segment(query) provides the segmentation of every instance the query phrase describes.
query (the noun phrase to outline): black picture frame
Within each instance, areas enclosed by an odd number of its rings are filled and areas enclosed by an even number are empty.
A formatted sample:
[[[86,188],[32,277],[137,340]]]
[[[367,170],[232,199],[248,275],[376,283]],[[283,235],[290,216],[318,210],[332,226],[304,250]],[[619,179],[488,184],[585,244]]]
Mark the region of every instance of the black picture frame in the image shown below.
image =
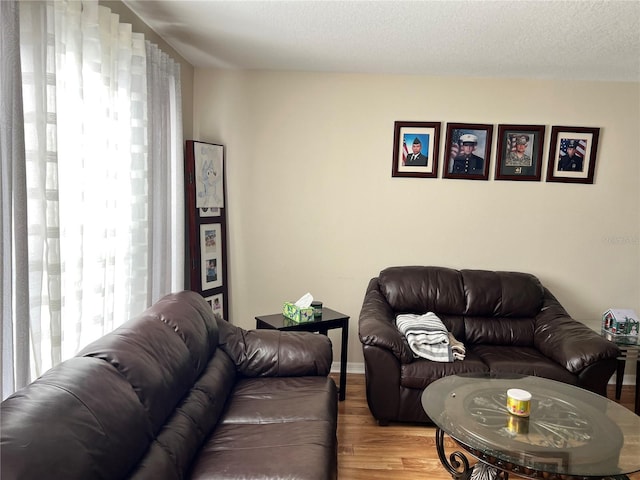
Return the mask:
[[[488,180],[493,136],[493,125],[487,124],[453,123],[447,123],[447,131],[443,174],[443,178],[475,180]]]
[[[392,171],[392,177],[436,178],[438,174],[438,165],[441,123],[437,122],[423,122],[395,121],[394,126],[394,143]],[[416,155],[416,160],[412,159],[414,145],[419,146]]]
[[[600,129],[587,127],[552,126],[546,182],[553,182],[593,184],[596,163]],[[573,155],[569,151],[574,144]]]
[[[494,180],[540,181],[545,131],[545,125],[522,125],[500,124],[498,128],[498,147]]]

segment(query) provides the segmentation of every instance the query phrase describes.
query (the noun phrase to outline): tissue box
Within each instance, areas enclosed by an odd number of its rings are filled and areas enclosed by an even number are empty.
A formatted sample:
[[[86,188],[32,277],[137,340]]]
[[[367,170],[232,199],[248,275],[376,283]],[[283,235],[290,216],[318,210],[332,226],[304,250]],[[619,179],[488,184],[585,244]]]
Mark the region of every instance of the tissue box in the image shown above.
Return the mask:
[[[602,329],[606,332],[616,335],[625,336],[633,336],[637,337],[640,327],[640,323],[638,316],[634,310],[614,309],[609,309],[603,314],[602,323]]]
[[[314,311],[313,307],[305,308],[300,308],[293,303],[289,302],[285,302],[283,306],[283,315],[296,323],[300,323],[312,321],[314,320]]]

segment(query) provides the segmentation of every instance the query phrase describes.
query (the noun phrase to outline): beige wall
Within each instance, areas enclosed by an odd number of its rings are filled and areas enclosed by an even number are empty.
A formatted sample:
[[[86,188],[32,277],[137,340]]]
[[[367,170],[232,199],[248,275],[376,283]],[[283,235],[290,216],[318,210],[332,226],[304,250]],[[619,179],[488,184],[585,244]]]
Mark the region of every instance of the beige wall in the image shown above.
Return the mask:
[[[597,329],[601,313],[610,306],[640,309],[640,167],[636,144],[640,126],[640,85],[636,83],[603,83],[301,73],[239,72],[196,69],[194,76],[194,139],[225,144],[227,161],[231,320],[242,327],[254,327],[254,315],[278,312],[283,301],[296,299],[308,291],[328,306],[351,315],[349,359],[353,371],[361,367],[362,355],[357,336],[357,323],[364,292],[370,278],[387,266],[411,264],[533,272],[551,289],[574,317]],[[543,179],[546,169],[551,125],[601,127],[594,185],[492,180],[496,146],[494,141],[490,181],[391,178],[393,131],[395,121],[442,121],[442,146],[447,122],[493,123],[520,124],[544,124],[547,128],[543,157]],[[331,333],[332,340],[339,345],[337,332]]]

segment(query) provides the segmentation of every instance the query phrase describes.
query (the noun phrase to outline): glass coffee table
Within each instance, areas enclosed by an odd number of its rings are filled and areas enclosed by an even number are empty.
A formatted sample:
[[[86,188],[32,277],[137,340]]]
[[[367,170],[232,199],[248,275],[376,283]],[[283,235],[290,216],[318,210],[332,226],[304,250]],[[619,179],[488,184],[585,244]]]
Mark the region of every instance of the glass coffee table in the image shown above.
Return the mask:
[[[509,472],[531,478],[582,480],[587,479],[627,479],[626,475],[640,470],[640,417],[621,405],[589,391],[570,385],[538,377],[513,375],[508,377],[471,374],[442,377],[428,386],[422,396],[422,406],[436,426],[436,446],[441,463],[455,479],[486,478],[508,478]],[[532,394],[530,417],[513,416],[506,410],[506,391],[511,388],[525,389]],[[463,451],[455,451],[447,457],[444,445],[444,434],[451,437],[463,450],[479,460],[474,468]]]

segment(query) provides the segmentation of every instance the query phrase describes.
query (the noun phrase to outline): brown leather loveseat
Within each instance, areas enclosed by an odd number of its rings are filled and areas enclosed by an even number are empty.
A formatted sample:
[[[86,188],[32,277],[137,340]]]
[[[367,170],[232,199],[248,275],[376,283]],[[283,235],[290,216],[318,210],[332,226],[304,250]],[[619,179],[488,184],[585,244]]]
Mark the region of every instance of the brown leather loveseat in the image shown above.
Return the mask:
[[[168,295],[138,317],[84,348],[77,356],[62,363],[4,401],[1,406],[0,477],[4,480],[62,479],[66,480],[115,479],[259,479],[335,479],[337,475],[337,388],[328,375],[332,359],[330,340],[325,336],[305,332],[245,331],[215,317],[205,300],[191,291]]]
[[[364,352],[367,402],[373,415],[381,425],[390,422],[430,422],[421,405],[421,394],[430,383],[446,375],[472,373],[535,375],[575,385],[606,396],[606,386],[616,367],[617,347],[583,324],[571,318],[555,298],[534,275],[523,273],[474,270],[457,270],[439,267],[408,266],[387,268],[371,280],[367,288],[359,320],[359,336]],[[434,312],[447,329],[465,348],[464,359],[451,362],[439,362],[415,357],[404,336],[394,324],[398,314],[422,314]]]

